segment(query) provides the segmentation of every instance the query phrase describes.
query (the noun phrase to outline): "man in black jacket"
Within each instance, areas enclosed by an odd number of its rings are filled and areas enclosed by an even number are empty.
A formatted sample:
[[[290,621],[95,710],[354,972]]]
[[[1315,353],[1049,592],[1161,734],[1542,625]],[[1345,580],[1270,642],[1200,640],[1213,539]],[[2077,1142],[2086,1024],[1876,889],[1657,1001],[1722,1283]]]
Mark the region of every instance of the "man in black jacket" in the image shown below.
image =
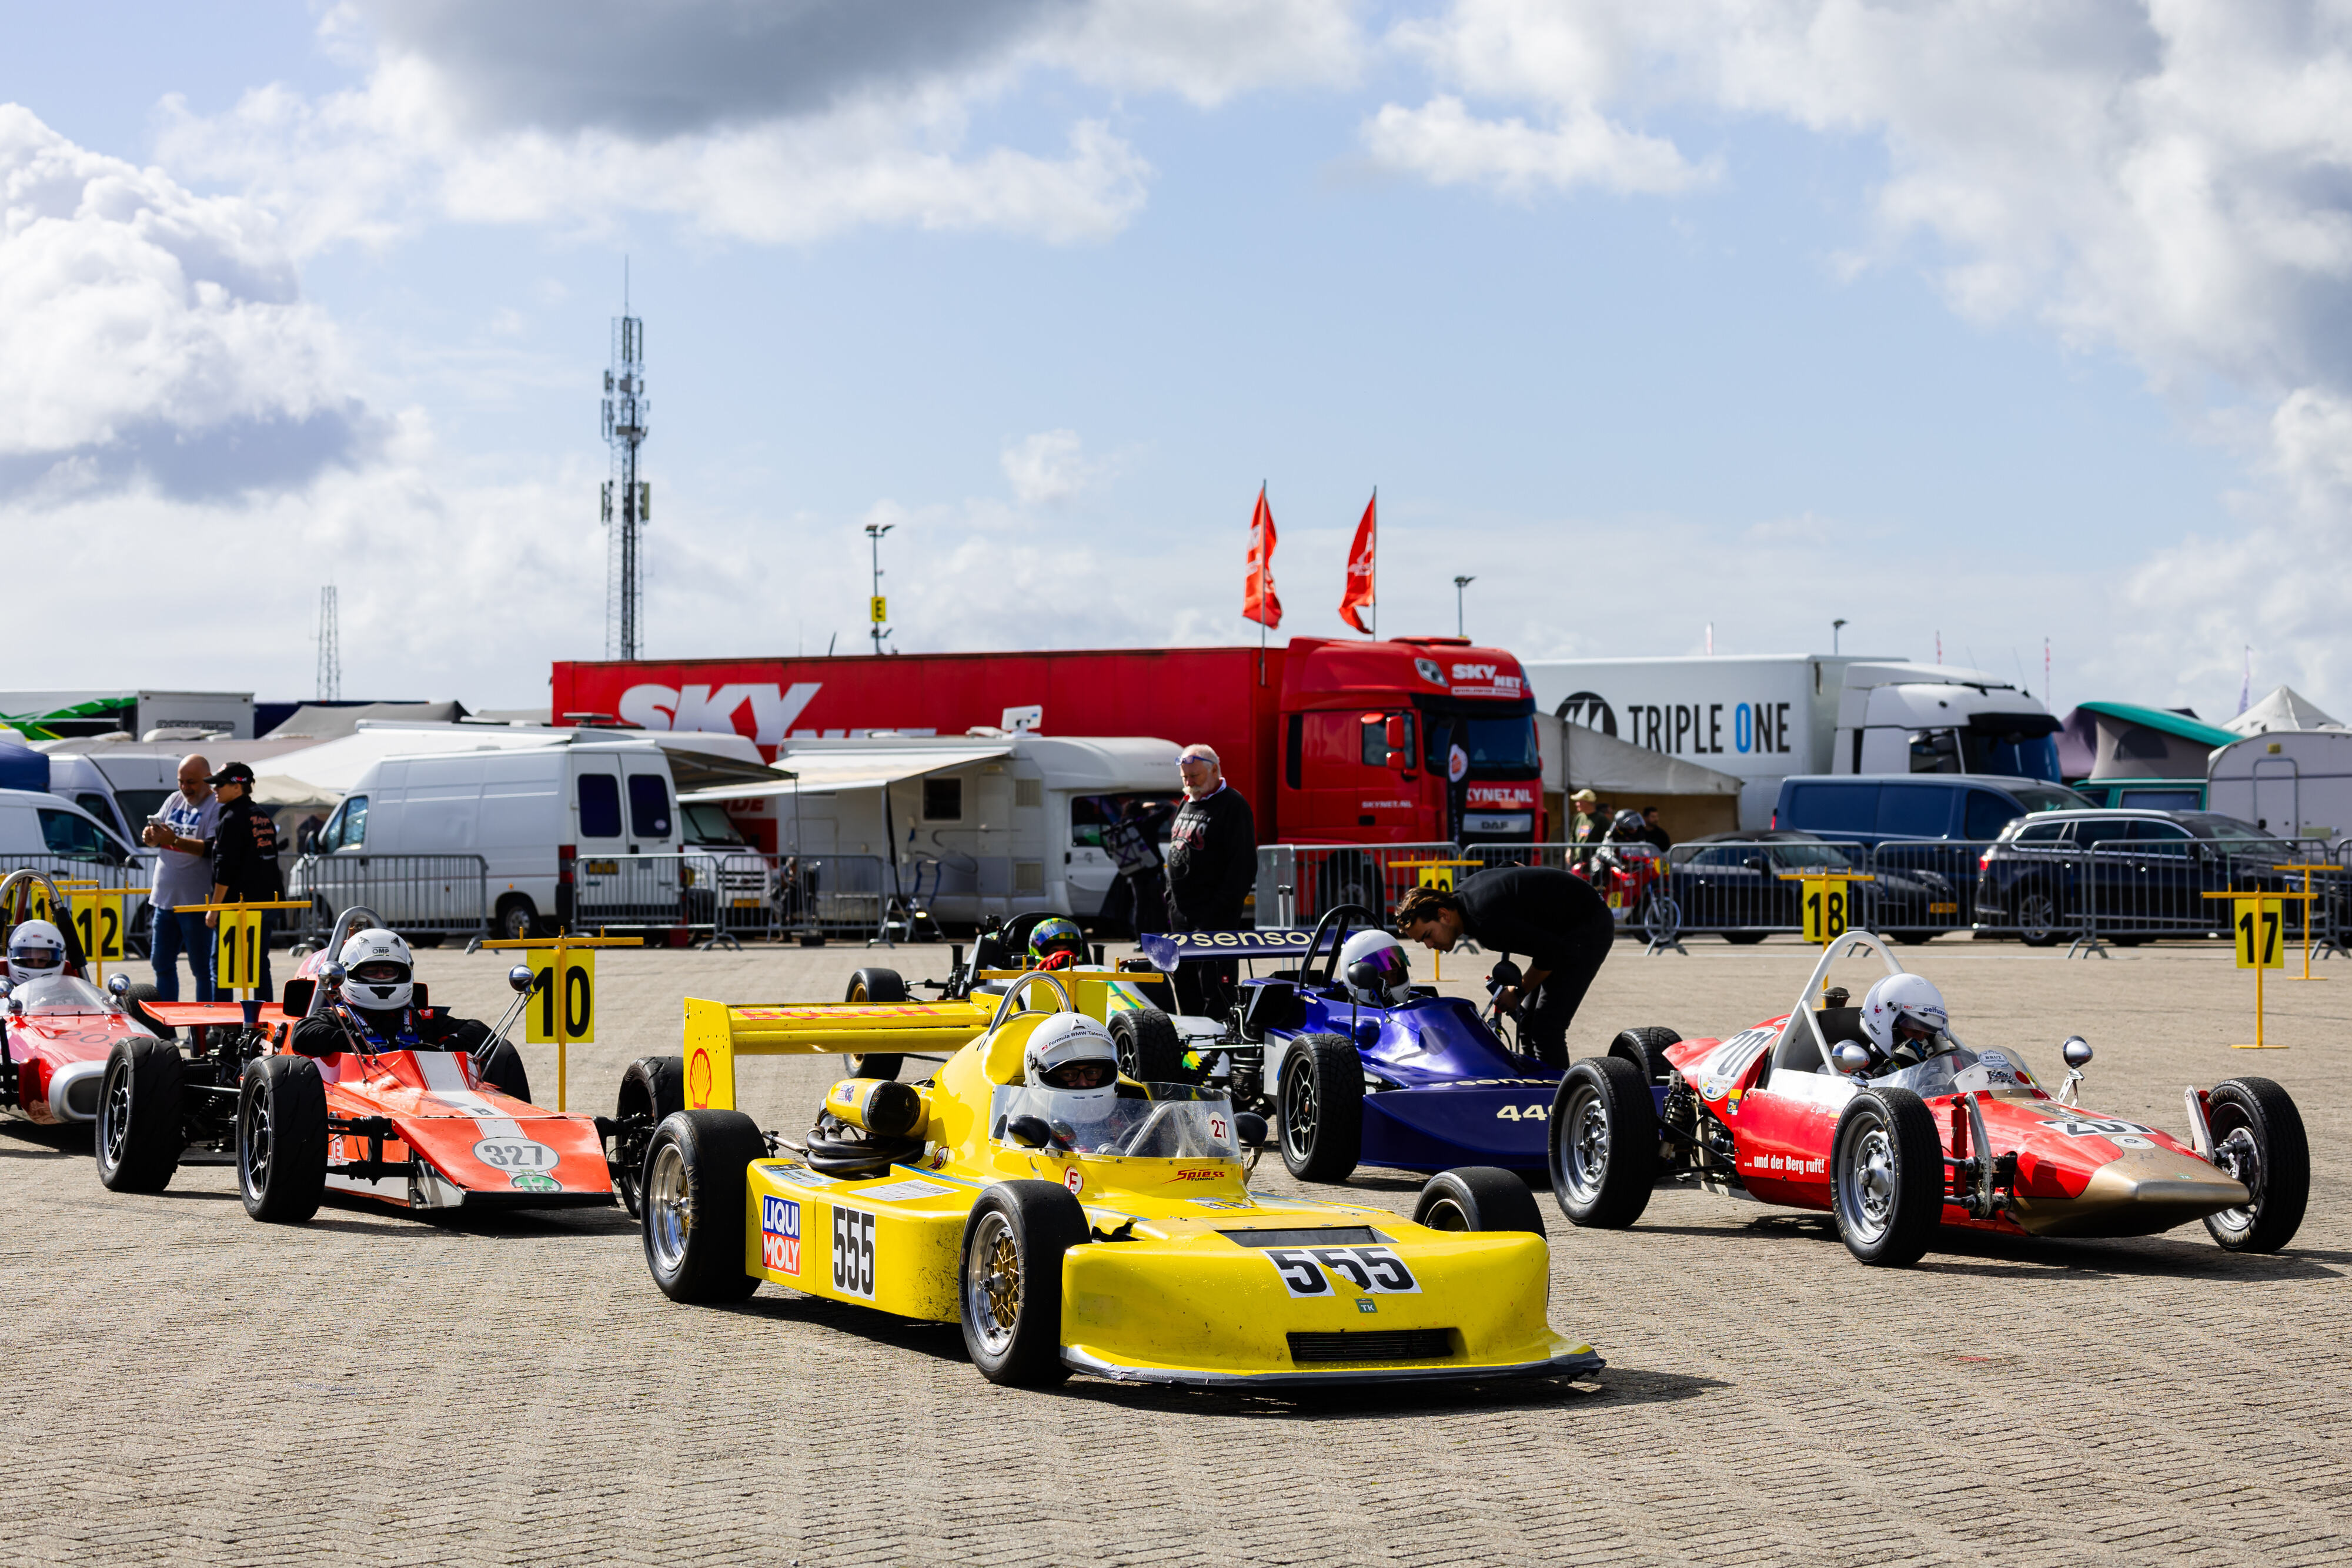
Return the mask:
[[[1186,798],[1173,818],[1166,871],[1170,927],[1172,931],[1231,931],[1241,927],[1244,903],[1255,886],[1256,866],[1254,816],[1246,801],[1223,779],[1220,761],[1213,747],[1197,744],[1186,747],[1178,759]],[[1183,965],[1176,977],[1179,1004],[1185,1011],[1214,1016],[1229,1005],[1234,966],[1225,963]]]
[[[249,765],[232,761],[208,779],[222,805],[209,849],[213,882],[212,903],[270,901],[283,898],[275,821],[251,801],[251,788],[255,776]],[[259,917],[259,991],[242,1004],[248,1028],[257,1023],[260,998],[273,995],[268,952],[268,938],[276,921],[277,911],[264,911]],[[207,914],[206,925],[218,929],[218,911]]]
[[[1521,1047],[1551,1066],[1567,1065],[1566,1030],[1617,937],[1614,919],[1602,896],[1582,879],[1561,870],[1509,866],[1475,873],[1452,892],[1425,885],[1410,889],[1397,904],[1396,922],[1401,936],[1440,952],[1451,951],[1465,936],[1491,953],[1526,955],[1528,963],[1521,984],[1503,989],[1496,998],[1507,1012],[1517,1009]]]

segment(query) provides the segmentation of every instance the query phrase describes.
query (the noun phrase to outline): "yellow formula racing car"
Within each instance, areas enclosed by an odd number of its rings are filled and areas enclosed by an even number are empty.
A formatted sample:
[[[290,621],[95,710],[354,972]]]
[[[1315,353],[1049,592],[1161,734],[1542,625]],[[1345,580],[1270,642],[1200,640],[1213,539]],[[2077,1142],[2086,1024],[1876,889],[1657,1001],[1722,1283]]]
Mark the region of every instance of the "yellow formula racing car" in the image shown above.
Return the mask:
[[[1115,1379],[1237,1386],[1594,1375],[1604,1364],[1588,1344],[1552,1332],[1546,1316],[1549,1260],[1538,1207],[1520,1177],[1495,1168],[1470,1168],[1433,1176],[1410,1223],[1377,1207],[1255,1196],[1244,1184],[1244,1146],[1265,1139],[1265,1124],[1209,1087],[1139,1082],[1119,1073],[1108,1029],[1078,1012],[1061,977],[1037,971],[1003,995],[986,1028],[923,1083],[853,1077],[829,1090],[812,1129],[798,1141],[763,1133],[732,1105],[737,1056],[855,1051],[838,1026],[800,1028],[797,1009],[687,1001],[685,1071],[690,1106],[661,1121],[646,1155],[641,1226],[654,1281],[679,1302],[740,1301],[764,1282],[914,1318],[960,1322],[973,1364],[997,1383],[1045,1385],[1078,1371]]]

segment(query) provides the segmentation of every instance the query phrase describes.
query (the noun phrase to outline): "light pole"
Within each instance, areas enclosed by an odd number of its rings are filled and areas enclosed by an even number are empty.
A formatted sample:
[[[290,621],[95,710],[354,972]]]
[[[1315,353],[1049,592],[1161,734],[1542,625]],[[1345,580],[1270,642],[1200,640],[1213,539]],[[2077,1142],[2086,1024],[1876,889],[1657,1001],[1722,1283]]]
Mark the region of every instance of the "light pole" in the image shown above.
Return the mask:
[[[872,546],[872,589],[869,606],[872,640],[875,653],[879,655],[883,651],[883,642],[889,630],[885,624],[887,618],[887,601],[880,586],[881,572],[878,562],[878,546],[880,538],[891,530],[895,525],[868,525],[865,527]]]
[[[1452,580],[1457,591],[1457,636],[1466,636],[1464,627],[1463,591],[1472,582],[1475,580],[1474,576],[1465,575],[1457,575]]]
[[[1840,652],[1840,634],[1843,626],[1849,622],[1843,619],[1833,619],[1832,626],[1833,656]]]

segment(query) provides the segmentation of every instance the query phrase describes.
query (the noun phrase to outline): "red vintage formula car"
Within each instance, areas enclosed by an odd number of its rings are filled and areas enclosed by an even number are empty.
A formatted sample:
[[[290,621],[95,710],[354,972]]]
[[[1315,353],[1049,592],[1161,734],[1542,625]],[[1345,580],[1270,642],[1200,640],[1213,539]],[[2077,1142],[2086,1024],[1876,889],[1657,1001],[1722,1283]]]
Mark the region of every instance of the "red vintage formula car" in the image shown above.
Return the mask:
[[[2054,1097],[2011,1051],[1969,1049],[1945,1029],[1921,1043],[1920,1059],[1899,1066],[1874,1048],[1845,990],[1823,988],[1833,958],[1874,952],[1890,976],[1905,973],[1883,939],[1854,931],[1829,946],[1790,1012],[1721,1040],[1683,1040],[1670,1029],[1638,1029],[1620,1035],[1608,1056],[1578,1062],[1563,1079],[1550,1118],[1550,1164],[1556,1197],[1573,1224],[1607,1228],[1633,1225],[1656,1186],[1691,1186],[1769,1204],[1831,1212],[1850,1251],[1866,1264],[1909,1265],[1929,1249],[1940,1227],[2070,1238],[2132,1238],[2201,1219],[2221,1247],[2273,1252],[2291,1240],[2305,1210],[2310,1178],[2307,1137],[2293,1100],[2273,1081],[2247,1076],[2186,1092],[2189,1138],[2082,1108],[2074,1097],[2092,1048],[2074,1036],[2062,1049],[2070,1071]]]
[[[91,984],[72,921],[63,921],[57,928],[66,946],[63,972],[29,979],[20,985],[0,978],[0,1007],[5,1007],[5,1034],[0,1034],[0,1109],[43,1125],[89,1124],[98,1113],[102,1078],[110,1053],[126,1038],[148,1038],[148,1027],[124,1005],[133,992],[127,977],[116,975],[104,993]],[[0,919],[12,927],[34,885],[44,888],[52,910],[67,907],[57,888],[44,873],[19,870],[0,882]]]
[[[614,1126],[593,1116],[556,1113],[532,1104],[520,1057],[505,1037],[533,988],[529,967],[510,971],[518,1000],[497,1030],[473,1050],[389,1047],[346,1028],[347,1050],[313,1057],[290,1049],[291,1021],[331,1009],[346,976],[334,957],[349,934],[383,925],[372,910],[345,911],[326,946],[310,955],[285,988],[280,1022],[247,1030],[219,1016],[233,1004],[145,1004],[163,1025],[208,1024],[206,1043],[194,1051],[142,1033],[116,1041],[106,1060],[93,1145],[101,1180],[113,1191],[162,1191],[189,1153],[235,1161],[245,1207],[257,1220],[307,1221],[330,1190],[415,1209],[542,1208],[613,1204],[616,1191],[604,1141]],[[424,985],[416,985],[414,1007],[427,1006]]]

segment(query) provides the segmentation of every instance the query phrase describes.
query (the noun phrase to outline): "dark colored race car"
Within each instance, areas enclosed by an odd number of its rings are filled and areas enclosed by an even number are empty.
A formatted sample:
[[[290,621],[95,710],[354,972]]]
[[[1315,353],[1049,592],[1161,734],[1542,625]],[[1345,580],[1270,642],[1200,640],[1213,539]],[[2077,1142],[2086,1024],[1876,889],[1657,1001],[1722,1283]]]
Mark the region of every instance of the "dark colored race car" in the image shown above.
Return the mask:
[[[1550,1119],[1552,1186],[1562,1210],[1579,1227],[1631,1227],[1657,1186],[1688,1186],[1769,1204],[1831,1212],[1850,1251],[1864,1263],[1903,1266],[1918,1260],[1943,1228],[2068,1238],[2136,1238],[2201,1219],[2219,1245],[2232,1250],[2275,1251],[2291,1240],[2305,1211],[2311,1173],[2305,1129],[2291,1097],[2271,1080],[2247,1076],[2186,1092],[2187,1139],[2079,1106],[2074,1098],[2092,1048],[2074,1036],[2061,1050],[2071,1071],[2053,1096],[2011,1049],[1973,1050],[1940,1030],[1921,1059],[1900,1066],[1876,1052],[1845,989],[1823,988],[1833,958],[1875,953],[1889,976],[1905,973],[1885,943],[1868,932],[1850,932],[1828,946],[1791,1011],[1725,1038],[1684,1040],[1670,1028],[1625,1030],[1605,1056],[1574,1063],[1563,1080]]]
[[[1286,1168],[1301,1180],[1341,1182],[1360,1164],[1428,1173],[1475,1165],[1536,1172],[1546,1167],[1546,1124],[1560,1070],[1514,1051],[1471,1002],[1418,985],[1402,1005],[1381,1007],[1360,1003],[1335,971],[1351,925],[1376,926],[1378,919],[1360,905],[1343,905],[1326,913],[1313,931],[1286,930],[1147,936],[1142,946],[1152,961],[1170,972],[1180,963],[1239,958],[1293,958],[1295,965],[1239,982],[1237,1001],[1217,1039],[1180,1040],[1172,1026],[1139,1019],[1157,1052],[1188,1049],[1207,1063],[1206,1077],[1231,1085],[1236,1108],[1267,1112],[1278,1124]]]

